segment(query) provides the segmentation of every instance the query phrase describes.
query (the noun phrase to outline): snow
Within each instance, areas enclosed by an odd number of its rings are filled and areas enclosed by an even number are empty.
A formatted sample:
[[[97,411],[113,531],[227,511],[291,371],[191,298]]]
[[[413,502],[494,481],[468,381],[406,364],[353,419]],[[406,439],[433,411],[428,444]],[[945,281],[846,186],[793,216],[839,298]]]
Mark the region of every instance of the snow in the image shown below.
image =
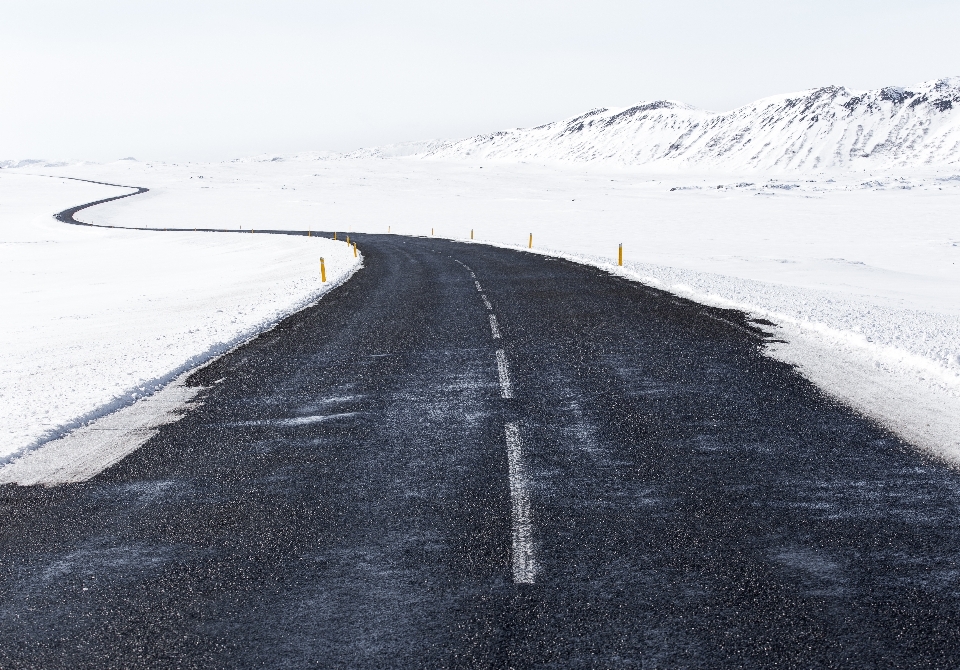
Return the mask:
[[[195,405],[195,399],[206,388],[188,386],[186,382],[193,371],[189,370],[156,392],[77,428],[60,438],[45,442],[43,445],[0,467],[0,484],[39,485],[54,485],[87,481],[137,449],[158,433],[163,425],[174,422]]]
[[[768,322],[780,342],[767,345],[769,355],[789,363],[825,391],[931,453],[960,464],[960,78],[858,93],[836,86],[777,96],[719,114],[664,100],[619,110],[598,109],[564,121],[453,141],[435,140],[362,150],[346,156],[326,152],[261,156],[215,164],[168,164],[128,160],[100,166],[23,160],[0,163],[0,196],[7,312],[18,316],[5,332],[0,399],[4,403],[0,457],[23,449],[172,375],[317,296],[316,258],[325,254],[334,277],[345,277],[353,266],[344,246],[320,239],[70,229],[50,219],[51,212],[116,190],[24,175],[33,172],[150,187],[150,192],[82,211],[77,218],[99,224],[160,228],[307,229],[428,235],[479,242],[524,249],[532,232],[534,250],[590,263],[703,303],[740,309]],[[626,261],[623,269],[613,265],[622,242]]]
[[[263,330],[283,316],[317,299],[326,289],[350,275],[358,263],[345,244],[319,238],[183,232],[118,231],[68,225],[54,220],[53,214],[68,207],[130,191],[112,187],[24,174],[52,169],[30,164],[17,171],[0,170],[0,313],[5,314],[0,347],[0,463],[154,391],[180,373]],[[326,259],[328,284],[319,282],[319,257]],[[272,223],[295,227],[298,221],[276,217]],[[159,222],[169,227],[183,217]]]
[[[738,308],[778,324],[776,335],[789,343],[771,345],[770,354],[793,364],[822,388],[932,453],[960,461],[960,355],[960,171],[934,170],[893,173],[851,171],[843,175],[807,174],[776,178],[729,174],[656,173],[626,166],[432,161],[419,158],[343,159],[307,155],[203,165],[119,164],[48,169],[52,172],[152,187],[150,193],[86,210],[78,216],[99,224],[162,226],[173,220],[182,226],[290,227],[290,221],[316,229],[430,235],[468,241],[472,228],[478,242],[524,248],[531,232],[536,253],[560,254],[607,268],[704,303]],[[624,244],[626,266],[616,270],[617,244]]]
[[[643,165],[664,169],[793,171],[858,168],[897,169],[960,164],[960,78],[946,78],[906,88],[890,87],[858,93],[837,85],[770,97],[725,113],[708,112],[670,101],[649,102],[622,109],[601,109],[531,129],[516,129],[423,147],[418,153],[437,159],[470,158],[483,160],[597,162]],[[390,155],[385,148],[379,155]]]

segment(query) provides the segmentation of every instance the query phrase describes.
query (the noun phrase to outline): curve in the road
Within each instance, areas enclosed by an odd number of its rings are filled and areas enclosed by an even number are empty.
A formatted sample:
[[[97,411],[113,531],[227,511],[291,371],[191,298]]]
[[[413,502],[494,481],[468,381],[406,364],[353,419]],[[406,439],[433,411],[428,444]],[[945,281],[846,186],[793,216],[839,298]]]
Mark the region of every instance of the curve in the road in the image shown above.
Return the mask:
[[[819,391],[792,368],[763,355],[764,334],[740,312],[709,308],[593,268],[535,254],[438,239],[350,234],[364,245],[367,267],[321,301],[195,374],[188,383],[204,388],[201,403],[129,456],[87,483],[58,487],[0,488],[0,667],[571,667],[877,667],[956,668],[960,662],[960,475]]]
[[[83,204],[61,211],[53,216],[61,222],[75,225],[112,228],[115,226],[106,226],[78,221],[74,218],[76,214],[82,210],[98,205],[132,196],[141,194],[150,191],[145,187],[128,186],[91,180],[72,177],[54,177],[50,175],[41,175],[56,178],[67,179],[84,182],[120,188],[135,189],[134,193],[128,193]]]
[[[98,205],[148,192],[150,188],[123,185],[79,178],[48,175],[38,175],[52,178],[65,179],[121,188],[135,189],[134,192],[94,201],[66,209],[54,215],[55,219],[67,224],[102,228],[159,232],[206,232],[254,234],[306,235],[316,231],[286,230],[267,229],[261,230],[245,230],[214,228],[190,228],[186,229],[169,227],[161,228],[154,228],[131,226],[118,226],[83,222],[75,219],[75,215],[82,210]]]

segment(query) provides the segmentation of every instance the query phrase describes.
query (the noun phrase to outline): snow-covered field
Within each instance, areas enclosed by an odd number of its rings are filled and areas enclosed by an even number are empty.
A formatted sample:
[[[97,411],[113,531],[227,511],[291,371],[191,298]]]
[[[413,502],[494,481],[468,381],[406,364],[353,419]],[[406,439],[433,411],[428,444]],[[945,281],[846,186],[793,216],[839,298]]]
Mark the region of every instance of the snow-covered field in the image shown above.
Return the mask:
[[[653,173],[630,167],[425,160],[419,158],[349,159],[304,155],[276,160],[270,157],[210,165],[164,165],[124,161],[104,166],[82,165],[44,169],[47,173],[85,177],[152,187],[148,194],[111,203],[79,214],[83,220],[118,225],[304,228],[428,235],[467,240],[473,228],[477,241],[523,248],[532,232],[535,251],[561,254],[614,269],[618,243],[624,244],[627,274],[704,303],[738,307],[777,323],[783,344],[771,346],[771,354],[794,363],[821,387],[881,421],[921,447],[958,460],[960,454],[960,170],[899,173],[861,172],[795,175]]]
[[[5,291],[0,304],[14,325],[3,330],[3,367],[0,371],[0,460],[145,391],[319,295],[316,261],[325,254],[335,281],[355,267],[344,245],[320,239],[202,233],[99,230],[61,225],[49,216],[59,209],[113,193],[115,189],[28,175],[47,174],[150,187],[151,192],[82,211],[78,219],[124,227],[334,230],[441,236],[523,248],[532,232],[535,252],[557,254],[592,263],[707,304],[739,308],[774,324],[781,342],[768,345],[769,354],[795,365],[821,388],[888,426],[919,447],[960,464],[960,77],[859,93],[835,86],[771,97],[729,112],[715,113],[664,100],[617,110],[595,110],[562,121],[452,141],[415,142],[339,155],[320,153],[252,158],[215,164],[0,162],[0,228]],[[626,261],[623,269],[612,265],[622,242]]]
[[[30,175],[54,172],[34,165],[17,170],[0,170],[0,310],[3,320],[0,341],[0,463],[71,428],[150,393],[182,371],[225,350],[309,302],[353,272],[358,262],[345,244],[319,238],[205,233],[162,233],[108,230],[68,225],[54,220],[53,214],[67,207],[128,192],[114,187]],[[173,219],[210,224],[202,218],[185,211]],[[328,284],[320,283],[318,263],[322,255],[326,261]],[[273,224],[294,222],[266,214]],[[77,168],[78,176],[99,171]]]

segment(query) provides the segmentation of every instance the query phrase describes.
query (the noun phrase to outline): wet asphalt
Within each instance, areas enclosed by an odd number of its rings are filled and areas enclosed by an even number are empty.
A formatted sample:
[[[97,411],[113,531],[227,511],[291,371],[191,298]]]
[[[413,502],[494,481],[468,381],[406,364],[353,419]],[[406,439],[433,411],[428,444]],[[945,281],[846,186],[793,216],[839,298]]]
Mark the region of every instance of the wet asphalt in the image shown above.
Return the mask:
[[[193,375],[190,383],[205,387],[201,403],[130,456],[87,483],[53,488],[0,486],[0,667],[5,668],[523,668],[960,667],[960,473],[922,455],[880,427],[825,396],[788,366],[763,356],[764,327],[735,312],[708,308],[589,267],[528,253],[427,238],[356,235],[365,268],[320,301]],[[513,564],[516,520],[505,433],[507,424],[517,425],[529,503],[529,539],[536,566],[533,583],[517,583]],[[496,350],[504,351],[512,397],[505,398]],[[500,337],[494,340],[489,314],[495,314]]]

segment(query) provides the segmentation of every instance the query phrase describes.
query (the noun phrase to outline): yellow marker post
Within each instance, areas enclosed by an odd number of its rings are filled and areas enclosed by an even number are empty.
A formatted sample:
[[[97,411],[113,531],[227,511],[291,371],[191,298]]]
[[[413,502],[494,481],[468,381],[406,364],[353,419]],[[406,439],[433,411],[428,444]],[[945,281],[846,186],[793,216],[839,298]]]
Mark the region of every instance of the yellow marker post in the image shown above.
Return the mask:
[[[623,247],[622,243],[619,244],[618,255],[618,266],[622,266],[623,264]]]
[[[312,231],[310,230],[308,230],[308,237],[311,237],[312,235]]]
[[[470,239],[473,240],[474,238],[474,231],[472,228],[470,234]]]
[[[337,232],[335,232],[332,239],[337,240]]]
[[[321,278],[322,282],[326,282],[326,277],[324,259],[322,256],[320,259],[320,270]]]
[[[434,228],[431,228],[431,235],[434,235]]]
[[[353,253],[354,257],[357,257],[357,248],[356,243],[353,243]]]
[[[530,233],[529,236],[528,248],[532,248],[532,233]]]

